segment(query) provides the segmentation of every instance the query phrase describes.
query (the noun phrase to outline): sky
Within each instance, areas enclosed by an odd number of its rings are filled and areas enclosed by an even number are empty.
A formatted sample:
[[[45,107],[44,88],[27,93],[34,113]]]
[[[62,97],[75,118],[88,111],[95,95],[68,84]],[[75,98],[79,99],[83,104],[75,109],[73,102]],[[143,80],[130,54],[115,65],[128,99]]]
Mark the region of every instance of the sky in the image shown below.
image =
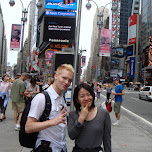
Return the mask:
[[[14,24],[21,24],[22,10],[22,6],[20,0],[15,0],[15,5],[12,7],[10,7],[9,2],[9,0],[0,0],[3,16],[5,27],[5,31],[7,40],[8,58],[7,62],[8,62],[10,66],[17,63],[17,55],[18,51],[10,51],[10,43],[11,29],[11,25]],[[91,43],[91,37],[93,25],[93,18],[96,11],[96,5],[92,2],[90,0],[90,2],[92,6],[90,10],[87,10],[86,7],[88,0],[82,0],[82,6],[81,21],[80,34],[79,49],[88,50],[81,55],[87,56],[86,57],[86,62],[90,61],[89,60]],[[98,7],[104,6],[111,1],[109,0],[93,0],[97,3]],[[25,25],[24,41],[27,37],[28,33],[28,21]],[[25,9],[27,7],[31,0],[22,0]],[[107,8],[110,8],[110,5],[108,5]]]

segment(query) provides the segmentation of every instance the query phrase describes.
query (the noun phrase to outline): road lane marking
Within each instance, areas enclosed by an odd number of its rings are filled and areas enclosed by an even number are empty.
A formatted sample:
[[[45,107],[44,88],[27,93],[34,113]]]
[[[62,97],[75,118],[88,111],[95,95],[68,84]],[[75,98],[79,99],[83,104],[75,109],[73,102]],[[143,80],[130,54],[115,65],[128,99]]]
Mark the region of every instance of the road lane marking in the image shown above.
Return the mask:
[[[130,98],[137,100],[141,100],[133,97],[132,97]]]
[[[140,119],[152,127],[152,123],[143,118],[136,114],[127,109],[122,106],[121,105],[122,109],[123,109],[134,116]],[[101,94],[105,99],[107,97]],[[113,103],[115,102],[113,101],[112,101]]]

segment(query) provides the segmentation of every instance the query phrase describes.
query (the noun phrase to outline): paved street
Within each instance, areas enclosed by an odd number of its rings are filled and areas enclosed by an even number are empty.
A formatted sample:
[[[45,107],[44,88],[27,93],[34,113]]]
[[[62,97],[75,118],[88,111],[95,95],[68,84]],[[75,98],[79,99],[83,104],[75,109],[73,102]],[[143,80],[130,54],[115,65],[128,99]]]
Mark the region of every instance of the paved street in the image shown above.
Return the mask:
[[[134,119],[129,119],[131,116],[127,114],[122,109],[121,121],[119,122],[121,122],[120,126],[112,126],[112,152],[151,152],[152,150],[152,143],[151,145],[152,139],[152,133],[149,132],[145,130],[141,127],[142,123],[138,122],[139,124],[132,120]],[[0,152],[30,152],[30,149],[25,148],[21,147],[18,141],[18,132],[14,130],[15,125],[13,119],[13,112],[11,109],[11,102],[9,102],[9,103],[6,116],[8,118],[2,122],[0,122]],[[73,141],[70,140],[67,134],[67,142],[68,152],[71,152],[74,145]],[[96,100],[96,105],[100,107],[101,101],[105,100],[104,96],[102,95],[101,94],[101,99],[97,101]],[[111,121],[114,123],[115,119],[113,111],[110,115],[111,117]],[[152,124],[145,124],[145,122],[144,121],[145,127],[146,128],[148,128],[152,130]],[[132,117],[135,119],[133,115]]]

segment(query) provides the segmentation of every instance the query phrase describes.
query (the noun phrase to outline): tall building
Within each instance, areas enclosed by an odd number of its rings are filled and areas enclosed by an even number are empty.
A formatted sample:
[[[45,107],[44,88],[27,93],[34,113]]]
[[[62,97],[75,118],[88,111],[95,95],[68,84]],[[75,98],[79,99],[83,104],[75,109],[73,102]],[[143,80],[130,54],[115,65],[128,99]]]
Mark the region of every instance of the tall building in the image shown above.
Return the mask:
[[[91,38],[91,46],[90,46],[91,48],[90,57],[88,65],[87,76],[89,76],[90,77],[88,81],[94,81],[96,73],[96,70],[97,60],[99,52],[98,48],[99,46],[98,41],[98,37],[99,29],[97,25],[98,17],[97,15],[98,11],[98,10],[97,10],[94,16],[93,25],[92,35]],[[107,28],[109,24],[110,23],[106,21],[109,20],[109,9],[105,8],[104,10],[103,17],[103,28]],[[102,57],[99,57],[98,68],[101,69]],[[102,12],[104,7],[101,7],[99,8],[99,12]],[[100,70],[98,76],[101,80],[100,75],[101,77],[101,73]]]
[[[3,17],[1,6],[0,4],[0,73],[1,77],[5,72],[6,74],[7,60],[7,47],[6,43],[7,43],[5,32],[5,29]]]
[[[125,52],[128,42],[128,20],[131,15],[132,11],[133,4],[133,0],[112,0],[112,6],[113,8],[117,8],[117,10],[112,12],[112,42],[111,59],[111,65],[110,76],[112,77],[116,77],[119,75],[120,77],[124,77],[125,75],[125,69],[124,71],[125,65]],[[119,55],[117,54],[116,53],[116,52],[120,54]]]
[[[128,19],[131,15],[132,7],[133,0],[112,0],[112,7],[116,7],[118,9],[112,13],[112,39],[113,47],[119,46],[122,45],[127,45],[128,35]]]
[[[149,36],[152,36],[152,15],[151,17],[152,11],[152,1],[150,0],[142,0],[141,3],[141,27],[140,44],[140,53],[142,61],[141,63],[142,72],[142,76],[144,84],[151,85],[152,85],[152,65],[150,63],[152,60],[152,56],[150,52],[151,52],[149,44]]]

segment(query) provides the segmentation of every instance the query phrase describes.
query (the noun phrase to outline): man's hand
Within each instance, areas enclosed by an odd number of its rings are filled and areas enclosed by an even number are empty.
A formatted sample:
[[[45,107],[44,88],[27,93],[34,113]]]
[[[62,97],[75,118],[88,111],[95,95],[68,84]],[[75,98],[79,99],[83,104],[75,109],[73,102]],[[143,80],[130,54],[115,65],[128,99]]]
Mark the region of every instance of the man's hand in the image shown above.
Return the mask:
[[[67,107],[64,107],[59,115],[54,119],[53,120],[54,126],[55,126],[61,123],[66,124],[66,121],[65,123],[66,119],[66,116],[70,111],[65,112],[66,108]]]

